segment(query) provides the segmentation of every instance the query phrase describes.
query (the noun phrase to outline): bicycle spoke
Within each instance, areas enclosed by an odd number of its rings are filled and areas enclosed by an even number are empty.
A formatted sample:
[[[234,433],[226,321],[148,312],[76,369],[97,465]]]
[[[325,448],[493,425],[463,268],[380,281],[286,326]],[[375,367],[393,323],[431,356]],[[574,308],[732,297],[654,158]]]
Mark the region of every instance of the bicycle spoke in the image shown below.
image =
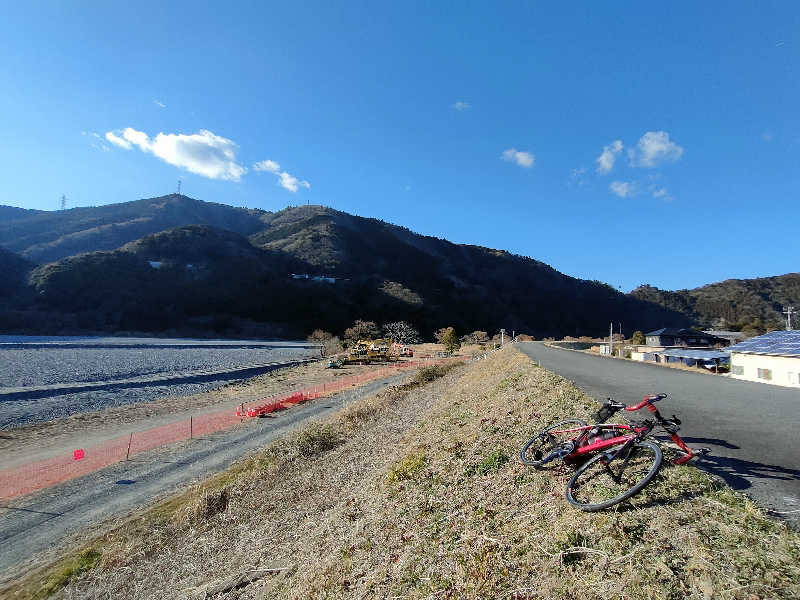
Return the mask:
[[[567,499],[575,506],[587,511],[600,510],[629,498],[636,493],[655,475],[662,459],[660,448],[651,442],[640,442],[624,451],[624,456],[619,453],[607,461],[605,455],[599,455],[581,467],[570,480],[567,489]]]
[[[571,428],[585,426],[585,422],[578,419],[569,419],[552,425],[540,433],[529,440],[522,448],[520,454],[520,459],[523,464],[539,467],[551,462],[559,456],[558,452],[564,445],[572,434],[550,433],[552,431],[558,431]]]

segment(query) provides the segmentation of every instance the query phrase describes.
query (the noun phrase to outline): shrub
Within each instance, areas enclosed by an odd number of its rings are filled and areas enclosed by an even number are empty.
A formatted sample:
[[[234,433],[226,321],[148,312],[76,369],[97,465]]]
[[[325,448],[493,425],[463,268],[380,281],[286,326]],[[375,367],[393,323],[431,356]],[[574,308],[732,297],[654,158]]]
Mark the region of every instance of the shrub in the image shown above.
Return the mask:
[[[424,468],[426,457],[424,452],[420,451],[408,455],[401,461],[390,469],[386,477],[389,483],[411,479],[420,471]]]
[[[96,566],[99,562],[101,558],[101,553],[93,548],[90,548],[81,552],[76,556],[65,560],[61,568],[56,571],[46,582],[42,590],[45,597],[52,595],[57,591],[63,588],[73,580]]]
[[[337,431],[330,425],[312,425],[301,432],[297,435],[296,442],[298,454],[305,457],[311,457],[317,455],[334,448],[344,442],[343,441]]]
[[[468,466],[465,471],[466,475],[470,476],[475,475],[485,475],[492,472],[501,470],[499,469],[510,460],[508,455],[502,450],[497,449],[488,455],[479,463]]]
[[[415,377],[414,382],[418,384],[423,384],[428,383],[445,375],[447,370],[440,365],[430,365],[432,366],[425,367],[419,370]]]

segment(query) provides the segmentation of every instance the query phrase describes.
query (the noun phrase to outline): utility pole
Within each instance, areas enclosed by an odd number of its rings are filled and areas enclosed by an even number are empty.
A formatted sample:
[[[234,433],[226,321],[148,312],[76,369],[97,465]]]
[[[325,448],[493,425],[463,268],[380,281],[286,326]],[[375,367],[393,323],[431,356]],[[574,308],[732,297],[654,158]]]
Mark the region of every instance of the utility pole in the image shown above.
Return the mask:
[[[610,325],[609,349],[609,355],[613,357],[613,322],[611,322]]]
[[[794,306],[790,306],[785,310],[782,313],[787,315],[787,321],[786,330],[791,330],[792,328],[792,315],[795,311],[796,313]]]

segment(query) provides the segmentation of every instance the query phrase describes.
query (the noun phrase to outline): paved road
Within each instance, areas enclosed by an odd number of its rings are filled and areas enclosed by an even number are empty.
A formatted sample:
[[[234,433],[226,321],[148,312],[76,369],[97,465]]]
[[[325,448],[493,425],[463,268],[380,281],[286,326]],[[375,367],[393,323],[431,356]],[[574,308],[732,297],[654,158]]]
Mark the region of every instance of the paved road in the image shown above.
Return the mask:
[[[800,390],[765,384],[745,382],[726,378],[633,362],[588,355],[580,352],[549,348],[541,343],[519,343],[519,349],[548,369],[572,381],[589,395],[597,399],[609,397],[628,403],[639,402],[645,394],[666,392],[670,396],[658,405],[665,416],[676,414],[682,419],[681,435],[690,445],[710,447],[713,452],[697,465],[723,477],[733,488],[744,492],[785,519],[795,528],[800,527],[800,450],[797,443],[800,438]]]
[[[242,425],[198,439],[155,450],[127,462],[121,462],[91,474],[0,506],[0,582],[9,580],[17,575],[15,567],[40,552],[57,547],[61,540],[115,515],[122,515],[191,481],[223,470],[235,460],[253,450],[264,447],[277,437],[311,420],[316,419],[358,398],[375,393],[387,385],[400,383],[410,375],[402,373],[277,413],[273,418],[246,420]]]

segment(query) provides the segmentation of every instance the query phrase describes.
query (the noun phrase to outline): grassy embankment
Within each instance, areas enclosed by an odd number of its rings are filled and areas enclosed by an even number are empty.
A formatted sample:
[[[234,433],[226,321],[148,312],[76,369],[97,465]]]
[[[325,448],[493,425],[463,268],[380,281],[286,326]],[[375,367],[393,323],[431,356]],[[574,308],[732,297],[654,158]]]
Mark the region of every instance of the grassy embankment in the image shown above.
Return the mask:
[[[641,598],[787,598],[800,596],[800,535],[771,519],[751,502],[692,467],[667,467],[644,492],[616,511],[588,514],[573,510],[562,496],[569,469],[539,471],[521,466],[515,452],[532,433],[564,415],[589,416],[596,407],[569,382],[535,365],[511,347],[486,359],[448,372],[425,370],[414,384],[391,389],[351,406],[322,425],[313,425],[180,496],[159,505],[76,550],[62,562],[3,593],[30,596],[158,598],[206,597],[269,598],[372,597]]]

